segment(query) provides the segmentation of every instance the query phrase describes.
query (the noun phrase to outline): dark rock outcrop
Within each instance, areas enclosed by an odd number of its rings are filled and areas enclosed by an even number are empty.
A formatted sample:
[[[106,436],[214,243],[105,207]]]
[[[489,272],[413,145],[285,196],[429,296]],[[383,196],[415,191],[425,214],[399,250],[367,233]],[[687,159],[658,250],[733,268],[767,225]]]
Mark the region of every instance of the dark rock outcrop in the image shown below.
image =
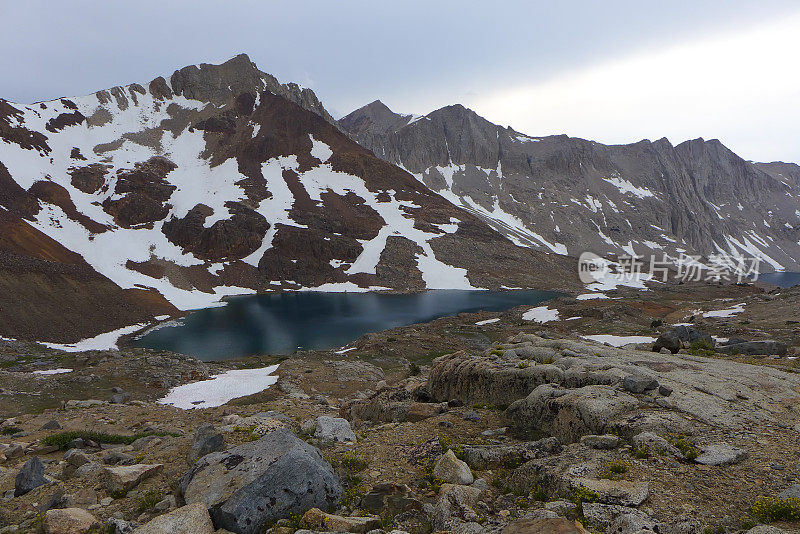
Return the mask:
[[[314,508],[327,509],[336,504],[341,496],[342,488],[338,477],[318,450],[302,441],[287,429],[279,429],[266,434],[258,440],[221,452],[212,453],[203,457],[185,474],[180,483],[180,493],[187,504],[202,503],[207,506],[217,529],[223,528],[239,534],[252,534],[262,531],[266,523]]]

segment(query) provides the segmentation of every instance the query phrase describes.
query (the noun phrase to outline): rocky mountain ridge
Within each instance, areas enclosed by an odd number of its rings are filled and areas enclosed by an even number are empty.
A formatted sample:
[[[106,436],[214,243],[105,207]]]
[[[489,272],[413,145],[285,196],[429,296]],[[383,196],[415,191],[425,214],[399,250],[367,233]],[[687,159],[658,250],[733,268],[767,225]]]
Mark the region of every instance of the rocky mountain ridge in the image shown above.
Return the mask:
[[[169,77],[102,91],[84,97],[23,105],[0,100],[0,219],[5,229],[0,240],[4,252],[2,312],[0,331],[6,337],[65,343],[215,303],[224,296],[274,290],[414,290],[444,288],[553,286],[552,278],[530,270],[532,264],[568,269],[562,260],[515,245],[480,220],[436,194],[401,169],[378,158],[340,132],[313,92],[293,84],[281,85],[242,54],[222,64],[184,67]],[[110,301],[121,310],[111,314],[93,312]],[[51,271],[71,270],[57,278]],[[556,282],[562,289],[573,282]]]
[[[800,194],[800,166],[783,163],[752,163],[742,159],[716,140],[695,139],[673,146],[668,140],[644,141],[627,145],[606,145],[565,135],[534,137],[492,123],[461,105],[447,106],[420,117],[395,113],[378,100],[343,117],[338,123],[350,136],[382,158],[406,169],[434,191],[481,218],[522,246],[576,256],[588,250],[604,256],[637,254],[676,257],[683,253],[705,257],[723,253],[760,257],[764,270],[797,270],[800,259],[800,216],[797,199]]]

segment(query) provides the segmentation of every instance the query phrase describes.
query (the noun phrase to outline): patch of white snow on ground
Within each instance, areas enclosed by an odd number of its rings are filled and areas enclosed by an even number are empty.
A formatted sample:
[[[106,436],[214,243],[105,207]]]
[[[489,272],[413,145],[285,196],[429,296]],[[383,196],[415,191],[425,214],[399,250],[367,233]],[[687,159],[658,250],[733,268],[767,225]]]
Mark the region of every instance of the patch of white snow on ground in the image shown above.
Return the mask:
[[[67,352],[79,352],[93,350],[110,350],[117,349],[117,342],[121,336],[133,333],[147,326],[146,324],[137,324],[116,330],[98,335],[92,338],[82,340],[73,344],[58,344],[45,342],[41,344],[49,348],[60,350]]]
[[[616,347],[620,347],[629,344],[649,343],[654,342],[656,338],[645,336],[622,336],[606,334],[600,334],[596,335],[592,335],[580,336],[584,339],[606,344]]]
[[[586,293],[577,296],[575,300],[584,300],[605,299],[609,299],[610,297],[603,293]]]
[[[232,370],[213,376],[208,380],[190,383],[172,388],[164,398],[157,400],[159,404],[171,405],[180,409],[208,408],[220,406],[233,399],[250,395],[260,392],[277,382],[278,376],[272,374],[278,369],[279,365],[274,365],[265,368]]]
[[[339,354],[340,355],[357,349],[357,347],[349,347],[351,348],[347,348],[337,351],[335,351],[335,354]]]
[[[736,305],[731,308],[713,311],[705,312],[701,313],[705,317],[710,317],[727,318],[744,311],[745,303],[741,303]]]
[[[550,309],[546,306],[540,306],[529,310],[522,315],[522,320],[532,321],[539,323],[544,323],[560,319],[558,310]]]
[[[331,150],[329,145],[321,141],[316,140],[313,135],[309,134],[312,144],[311,155],[317,159],[324,163],[333,155],[333,151]]]
[[[499,318],[491,318],[493,319],[489,319],[476,322],[475,325],[481,326],[498,322],[502,319]]]
[[[57,368],[55,369],[45,370],[41,370],[33,371],[33,374],[40,375],[52,375],[63,374],[73,372],[73,369],[65,368]]]

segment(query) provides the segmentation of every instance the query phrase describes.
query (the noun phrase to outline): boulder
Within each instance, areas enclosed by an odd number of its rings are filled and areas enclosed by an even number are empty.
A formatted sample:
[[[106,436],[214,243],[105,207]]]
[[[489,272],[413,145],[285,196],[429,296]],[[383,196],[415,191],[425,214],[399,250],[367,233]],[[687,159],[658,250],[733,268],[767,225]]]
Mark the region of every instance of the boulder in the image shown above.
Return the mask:
[[[267,523],[315,508],[328,509],[337,503],[343,491],[340,480],[318,449],[299,439],[288,429],[280,428],[266,434],[258,440],[246,443],[223,452],[217,452],[204,456],[183,476],[178,489],[187,504],[202,503],[208,508],[216,528],[223,528],[239,534],[252,534],[262,531]]]
[[[622,384],[623,389],[632,393],[639,394],[658,388],[660,383],[653,377],[641,374],[633,374],[623,377]]]
[[[785,343],[772,340],[762,340],[760,341],[748,341],[737,343],[727,344],[716,348],[720,352],[731,354],[756,355],[771,355],[786,356],[788,348]]]
[[[121,393],[116,393],[111,396],[110,401],[113,404],[125,404],[129,402],[131,398],[131,394],[126,392],[119,392]]]
[[[631,511],[618,515],[605,531],[606,534],[635,534],[641,531],[650,532],[660,532],[660,526],[656,521],[640,511],[631,509]]]
[[[702,452],[694,461],[704,465],[715,466],[728,465],[738,463],[747,458],[748,455],[746,451],[729,445],[724,443],[705,446],[702,448]]]
[[[465,523],[474,522],[479,518],[475,510],[481,493],[479,489],[469,486],[449,484],[443,484],[440,490],[438,498],[432,514],[431,522],[434,530],[454,530]]]
[[[539,440],[512,445],[472,446],[467,445],[463,446],[465,462],[472,468],[482,470],[512,464],[520,465],[531,459],[540,458],[559,453],[562,449],[561,443],[557,438],[550,437]]]
[[[672,328],[671,332],[680,339],[680,341],[690,345],[697,341],[705,342],[711,346],[715,346],[716,342],[711,335],[706,332],[690,326],[680,325]]]
[[[314,437],[324,443],[343,442],[356,442],[357,438],[350,425],[346,419],[328,416],[321,416],[316,419]]]
[[[225,448],[225,436],[220,432],[216,431],[215,427],[210,424],[205,424],[197,428],[194,435],[192,444],[187,458],[189,463],[193,463],[198,459],[210,453],[220,451]]]
[[[40,430],[57,430],[62,428],[58,421],[52,419],[47,422],[41,426]]]
[[[375,529],[380,529],[381,525],[381,518],[373,517],[361,517],[351,516],[347,517],[335,515],[323,512],[317,508],[313,508],[304,513],[301,523],[304,527],[318,531],[331,532],[343,532],[359,534],[364,534]]]
[[[113,449],[103,454],[101,460],[104,465],[131,465],[137,463],[134,457],[121,451],[116,449]]]
[[[39,457],[35,456],[24,464],[16,476],[15,481],[14,496],[17,497],[25,494],[40,486],[47,484],[49,482],[44,475],[44,466]]]
[[[88,455],[79,449],[69,449],[65,454],[63,459],[67,464],[75,467],[79,467],[90,462],[91,460]]]
[[[108,492],[112,494],[122,493],[126,492],[135,487],[142,481],[159,473],[163,470],[163,464],[136,464],[114,467],[107,467],[102,470],[101,475],[103,485]]]
[[[502,530],[502,534],[590,534],[578,521],[561,518],[538,518],[522,518],[511,522]]]
[[[409,486],[391,483],[379,483],[372,487],[372,489],[362,497],[358,508],[374,514],[388,513],[394,515],[411,511],[423,511],[423,503],[412,496]]]
[[[647,482],[634,482],[623,480],[593,479],[581,477],[574,480],[573,485],[585,488],[598,494],[598,501],[605,504],[610,504],[624,506],[638,506],[649,496],[649,486]]]
[[[592,527],[601,530],[606,530],[621,516],[633,514],[643,521],[651,519],[645,513],[630,507],[597,503],[583,503],[582,506],[584,516]]]
[[[438,459],[434,467],[433,472],[434,477],[448,483],[457,484],[468,485],[473,483],[474,479],[473,475],[468,465],[463,461],[458,459],[455,455],[450,449]]]
[[[92,514],[85,510],[80,508],[66,508],[62,509],[52,509],[47,511],[44,516],[43,526],[45,534],[83,534],[100,526],[100,522]]]
[[[677,354],[682,347],[681,339],[673,332],[668,332],[659,336],[654,343],[652,350],[654,352],[661,352],[662,349],[666,349],[673,354]]]
[[[165,514],[159,516],[142,526],[133,531],[136,534],[213,534],[215,531],[211,518],[205,505],[201,503],[194,503],[182,507]]]
[[[522,435],[544,432],[556,437],[563,443],[573,443],[588,434],[603,434],[615,421],[623,418],[640,406],[639,400],[628,394],[605,385],[593,385],[572,389],[563,389],[548,384],[537,387],[525,398],[515,402],[504,412],[515,432]]]
[[[779,498],[783,499],[792,498],[796,498],[800,499],[800,484],[794,484],[778,494]]]

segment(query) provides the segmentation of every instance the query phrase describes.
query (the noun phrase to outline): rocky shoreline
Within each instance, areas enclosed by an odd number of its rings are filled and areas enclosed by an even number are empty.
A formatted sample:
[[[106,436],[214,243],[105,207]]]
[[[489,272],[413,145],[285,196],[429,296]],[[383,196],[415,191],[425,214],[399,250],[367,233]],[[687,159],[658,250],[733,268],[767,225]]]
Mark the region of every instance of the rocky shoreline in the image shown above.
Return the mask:
[[[272,532],[470,532],[612,532],[617,533],[796,532],[800,515],[800,458],[796,443],[800,429],[797,321],[800,317],[800,290],[765,290],[752,286],[669,286],[646,292],[611,291],[604,297],[563,297],[547,303],[548,314],[534,313],[527,306],[500,313],[466,314],[363,336],[346,352],[308,351],[280,360],[268,357],[218,363],[141,349],[66,354],[23,343],[4,342],[0,348],[0,532],[140,532]],[[185,410],[157,403],[171,388],[237,368],[262,367],[280,362],[277,385],[213,408]],[[724,347],[763,341],[775,342],[762,355]]]

